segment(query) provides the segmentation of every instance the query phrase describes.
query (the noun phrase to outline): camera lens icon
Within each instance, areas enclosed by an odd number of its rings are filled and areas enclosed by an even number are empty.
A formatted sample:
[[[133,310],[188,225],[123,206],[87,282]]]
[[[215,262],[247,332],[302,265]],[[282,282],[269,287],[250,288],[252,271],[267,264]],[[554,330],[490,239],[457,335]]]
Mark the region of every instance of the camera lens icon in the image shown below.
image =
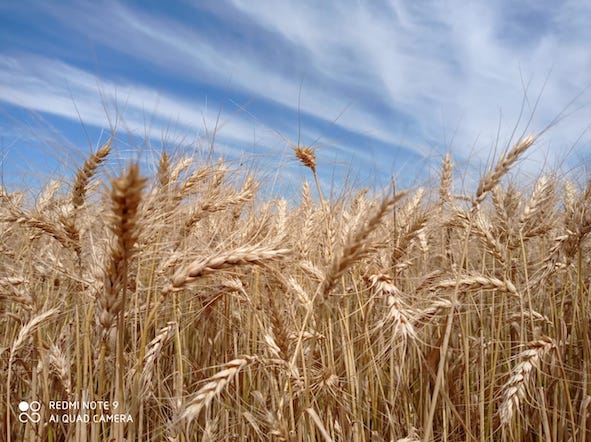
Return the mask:
[[[26,423],[29,421],[33,423],[38,423],[42,416],[38,413],[41,408],[41,405],[39,401],[30,401],[32,402],[21,401],[18,405],[20,412],[18,418],[21,423]]]

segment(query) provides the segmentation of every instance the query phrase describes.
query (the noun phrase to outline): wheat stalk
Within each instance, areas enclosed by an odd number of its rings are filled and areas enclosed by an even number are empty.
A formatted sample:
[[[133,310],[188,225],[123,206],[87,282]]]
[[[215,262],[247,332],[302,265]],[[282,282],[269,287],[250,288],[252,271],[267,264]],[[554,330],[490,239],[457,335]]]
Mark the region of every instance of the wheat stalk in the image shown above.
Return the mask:
[[[37,315],[25,324],[20,330],[10,349],[9,366],[14,362],[14,358],[17,351],[22,347],[26,340],[37,328],[54,315],[59,311],[57,308],[54,308]]]
[[[325,427],[317,413],[313,408],[307,408],[305,411],[309,414],[325,442],[334,442],[333,439],[328,432]]]

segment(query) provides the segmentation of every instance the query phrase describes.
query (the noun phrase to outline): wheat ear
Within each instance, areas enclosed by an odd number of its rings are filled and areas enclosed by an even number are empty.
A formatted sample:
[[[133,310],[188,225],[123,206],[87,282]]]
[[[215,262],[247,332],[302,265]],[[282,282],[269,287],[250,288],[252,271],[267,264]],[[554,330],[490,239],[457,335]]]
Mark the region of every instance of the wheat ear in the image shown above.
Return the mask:
[[[371,287],[375,290],[375,293],[384,299],[387,307],[386,317],[379,321],[376,328],[379,330],[386,329],[393,339],[400,335],[406,344],[408,338],[415,339],[417,335],[412,322],[413,311],[402,301],[402,294],[398,288],[394,285],[391,278],[383,274],[376,274],[369,277],[371,283]]]
[[[166,188],[170,182],[171,176],[171,167],[169,155],[165,151],[161,155],[158,166],[158,173],[157,171],[158,182],[161,188]]]
[[[362,224],[356,229],[348,235],[346,242],[340,253],[337,254],[327,269],[323,280],[319,288],[319,292],[323,297],[327,296],[334,286],[338,278],[342,276],[347,269],[367,255],[370,249],[367,243],[367,238],[380,224],[383,218],[394,205],[407,194],[407,191],[402,191],[390,198],[384,199],[380,205],[368,218],[366,222]]]
[[[33,300],[28,290],[28,282],[26,279],[19,277],[2,277],[0,280],[0,301],[7,300],[24,305],[27,309],[31,309],[33,305]]]
[[[12,213],[10,215],[0,218],[0,222],[15,223],[27,227],[38,230],[54,238],[66,249],[75,249],[76,246],[62,227],[48,220],[28,214],[15,207],[11,207],[10,209]]]
[[[48,358],[51,369],[59,379],[68,397],[72,396],[71,382],[70,365],[69,361],[61,351],[55,344],[51,344],[49,351],[49,358]]]
[[[207,383],[199,389],[193,398],[183,406],[184,410],[179,417],[180,420],[186,420],[187,425],[193,420],[198,417],[203,409],[208,407],[214,398],[237,376],[239,372],[255,360],[253,357],[247,356],[233,360],[225,364],[223,369],[207,379]]]
[[[223,252],[201,259],[196,260],[174,276],[172,284],[173,288],[179,288],[189,283],[206,274],[214,272],[218,270],[234,266],[252,264],[260,264],[266,261],[280,259],[291,253],[289,249],[277,249],[268,246],[254,245],[252,246],[244,246],[227,252]]]
[[[44,312],[34,317],[22,327],[12,344],[10,350],[6,373],[6,400],[5,404],[11,404],[11,382],[12,366],[15,360],[16,354],[24,344],[29,336],[40,326],[46,321],[57,313],[59,309],[55,308]],[[11,413],[7,411],[5,420],[6,424],[6,430],[7,440],[11,441],[11,430],[10,419]]]
[[[543,175],[537,180],[530,200],[525,207],[519,221],[520,225],[524,226],[531,222],[535,221],[551,199],[553,195],[554,182]]]
[[[481,290],[502,290],[516,297],[520,296],[519,292],[513,283],[508,280],[501,280],[494,277],[479,275],[470,275],[455,279],[447,279],[437,282],[432,288],[433,290],[442,289],[455,289],[456,287],[460,291],[465,291],[470,289]]]
[[[155,363],[164,346],[171,338],[174,335],[176,323],[174,322],[169,322],[166,326],[162,328],[150,343],[148,344],[146,353],[143,359],[143,367],[140,382],[140,394],[143,396],[149,392],[152,381],[152,376]]]
[[[440,198],[441,203],[443,204],[451,202],[452,196],[451,188],[452,190],[453,170],[454,165],[449,152],[445,155],[442,166],[439,192]]]
[[[55,196],[59,190],[62,184],[61,180],[57,179],[53,179],[46,185],[45,185],[41,195],[35,203],[35,210],[37,213],[41,213],[52,210],[55,206],[56,202]]]
[[[511,150],[498,161],[494,169],[490,171],[481,178],[473,204],[473,210],[476,210],[484,200],[488,192],[496,186],[509,169],[526,150],[535,142],[536,138],[533,136],[527,136],[519,141]]]
[[[525,398],[527,385],[531,379],[534,368],[538,368],[543,356],[555,348],[555,344],[553,340],[547,337],[528,343],[527,348],[518,355],[519,363],[515,366],[511,372],[511,376],[503,388],[503,399],[499,409],[499,413],[501,425],[506,425],[510,423],[515,413],[520,407],[521,401]]]
[[[112,181],[111,202],[112,221],[110,227],[115,236],[105,269],[104,290],[99,299],[100,310],[99,320],[105,336],[114,325],[115,319],[124,309],[127,283],[127,276],[129,263],[134,253],[134,247],[138,237],[138,210],[142,194],[142,190],[145,184],[145,179],[140,177],[138,164],[134,164],[129,167],[128,171]]]
[[[112,136],[108,141],[86,160],[82,168],[78,169],[74,183],[72,194],[72,204],[74,208],[81,206],[84,202],[88,184],[90,180],[95,173],[97,168],[105,159],[111,151]]]

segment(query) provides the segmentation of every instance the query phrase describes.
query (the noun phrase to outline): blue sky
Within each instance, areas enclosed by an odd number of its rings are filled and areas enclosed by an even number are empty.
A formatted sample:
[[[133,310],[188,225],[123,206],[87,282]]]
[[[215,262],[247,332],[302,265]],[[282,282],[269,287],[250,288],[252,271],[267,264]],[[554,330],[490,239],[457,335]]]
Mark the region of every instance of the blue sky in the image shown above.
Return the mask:
[[[117,154],[123,159],[141,151],[146,164],[165,146],[188,150],[217,125],[216,152],[229,159],[260,163],[286,182],[299,182],[310,173],[294,160],[285,139],[316,147],[323,186],[332,186],[353,175],[359,185],[385,185],[393,175],[410,183],[419,183],[436,169],[444,153],[450,150],[458,167],[480,171],[519,134],[540,131],[560,115],[568,115],[543,136],[520,167],[533,177],[542,166],[559,161],[567,169],[589,161],[591,145],[591,91],[591,2],[577,1],[420,1],[306,1],[266,0],[46,2],[45,1],[0,2],[0,151],[5,184],[19,184],[28,177],[74,170],[91,148],[106,139],[109,127],[118,122]]]

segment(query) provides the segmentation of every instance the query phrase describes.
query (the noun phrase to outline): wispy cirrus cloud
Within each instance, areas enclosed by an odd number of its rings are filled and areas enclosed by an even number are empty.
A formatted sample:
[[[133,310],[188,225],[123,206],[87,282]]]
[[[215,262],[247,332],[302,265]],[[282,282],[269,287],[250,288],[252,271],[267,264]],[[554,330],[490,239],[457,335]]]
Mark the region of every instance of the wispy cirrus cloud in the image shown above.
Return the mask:
[[[115,82],[98,78],[90,73],[56,60],[34,55],[24,55],[18,58],[0,57],[0,94],[5,102],[73,120],[80,120],[86,124],[102,127],[116,126],[118,121],[127,129],[140,133],[151,129],[157,137],[169,128],[176,130],[185,135],[194,134],[197,129],[204,126],[213,129],[217,123],[227,139],[238,141],[252,141],[245,136],[253,129],[250,122],[226,116],[222,116],[219,122],[216,109],[209,109],[201,103],[189,100],[132,82]],[[42,67],[42,75],[34,72]]]
[[[591,53],[586,49],[591,33],[579,17],[591,17],[590,9],[569,1],[560,8],[547,3],[548,10],[532,4],[517,11],[518,5],[505,9],[495,3],[431,2],[390,2],[373,8],[365,4],[341,2],[324,9],[297,5],[292,2],[261,1],[253,5],[242,0],[234,0],[233,4],[262,27],[288,40],[305,52],[318,68],[319,75],[329,71],[333,82],[346,85],[350,76],[347,66],[360,70],[359,77],[364,78],[367,97],[378,96],[391,113],[400,113],[419,128],[414,135],[441,142],[442,127],[458,127],[455,142],[466,147],[459,153],[468,154],[467,149],[479,136],[486,142],[495,137],[500,114],[506,137],[519,119],[523,97],[527,94],[525,117],[532,113],[537,96],[541,96],[535,115],[538,130],[553,120],[573,99],[590,85],[590,79],[583,74],[591,67]],[[571,133],[574,127],[584,130],[590,122],[585,113],[574,114],[557,132]],[[585,105],[590,101],[587,95],[582,97]],[[574,22],[576,30],[567,32]],[[370,112],[373,103],[365,103]]]

